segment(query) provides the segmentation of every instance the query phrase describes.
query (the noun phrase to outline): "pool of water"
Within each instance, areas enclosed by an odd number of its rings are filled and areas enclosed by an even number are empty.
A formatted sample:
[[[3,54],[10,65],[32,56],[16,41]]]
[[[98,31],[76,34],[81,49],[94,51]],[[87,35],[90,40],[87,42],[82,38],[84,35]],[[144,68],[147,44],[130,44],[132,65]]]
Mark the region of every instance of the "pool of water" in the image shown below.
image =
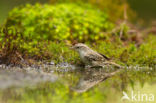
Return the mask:
[[[30,97],[34,102],[35,103],[36,102],[36,98],[39,99],[38,96],[42,95],[42,98],[47,98],[42,102],[44,103],[48,103],[47,95],[50,95],[50,101],[54,101],[57,97],[62,98],[57,102],[61,102],[61,99],[66,100],[66,99],[70,102],[76,102],[78,99],[78,103],[85,103],[85,99],[90,100],[92,97],[91,103],[99,99],[99,103],[103,101],[110,103],[121,103],[121,98],[122,98],[123,94],[123,92],[127,93],[127,95],[131,96],[131,92],[135,92],[136,95],[139,96],[144,93],[147,93],[148,97],[151,94],[156,95],[156,82],[153,75],[151,77],[147,76],[146,79],[143,84],[136,79],[132,79],[131,81],[131,75],[127,74],[126,73],[125,68],[129,71],[135,70],[136,71],[133,75],[137,73],[138,77],[138,79],[140,75],[144,76],[144,73],[140,74],[139,75],[139,71],[143,72],[147,72],[146,71],[147,68],[136,67],[129,67],[120,69],[116,68],[89,68],[79,67],[65,63],[61,63],[63,64],[55,65],[45,65],[37,67],[22,67],[24,68],[17,67],[13,67],[9,66],[1,65],[0,74],[0,102],[3,103],[8,103],[8,101],[20,103],[24,100],[26,100],[22,98],[26,98],[27,101],[30,102]],[[122,101],[124,103],[129,103],[130,101],[126,99]],[[154,68],[148,68],[148,72],[153,69]],[[137,101],[132,101],[137,103],[138,102],[138,98],[137,96]],[[150,75],[150,73],[145,74],[148,75]],[[70,97],[72,94],[73,98]],[[152,79],[147,78],[149,77],[152,78]],[[66,103],[68,101],[63,101]],[[150,89],[153,88],[153,90]],[[24,96],[27,95],[26,97]],[[28,102],[23,102],[26,103]]]

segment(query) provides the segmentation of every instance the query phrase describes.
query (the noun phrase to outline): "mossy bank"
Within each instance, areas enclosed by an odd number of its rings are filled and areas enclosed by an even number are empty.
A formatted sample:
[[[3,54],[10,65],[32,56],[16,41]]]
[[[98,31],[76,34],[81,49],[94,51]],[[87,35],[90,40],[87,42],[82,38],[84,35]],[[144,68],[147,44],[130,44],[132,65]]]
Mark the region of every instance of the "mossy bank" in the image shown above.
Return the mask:
[[[106,55],[110,57],[115,61],[121,64],[126,65],[138,65],[155,66],[156,62],[155,61],[156,54],[154,50],[156,49],[156,39],[155,35],[148,35],[144,36],[145,34],[140,37],[139,38],[137,33],[129,33],[130,27],[125,24],[124,23],[120,25],[116,25],[109,20],[107,12],[102,11],[90,5],[86,4],[78,4],[68,3],[70,4],[64,3],[66,4],[46,5],[37,4],[35,5],[27,5],[15,8],[10,12],[8,17],[6,21],[1,29],[1,34],[0,32],[1,37],[0,41],[1,53],[1,59],[5,62],[16,64],[18,60],[19,61],[23,59],[27,60],[31,59],[36,60],[49,60],[47,61],[53,60],[57,63],[59,62],[63,62],[78,63],[79,59],[78,55],[73,51],[69,49],[69,45],[70,45],[74,42],[81,42],[85,43],[97,51]],[[142,42],[139,42],[141,38]]]

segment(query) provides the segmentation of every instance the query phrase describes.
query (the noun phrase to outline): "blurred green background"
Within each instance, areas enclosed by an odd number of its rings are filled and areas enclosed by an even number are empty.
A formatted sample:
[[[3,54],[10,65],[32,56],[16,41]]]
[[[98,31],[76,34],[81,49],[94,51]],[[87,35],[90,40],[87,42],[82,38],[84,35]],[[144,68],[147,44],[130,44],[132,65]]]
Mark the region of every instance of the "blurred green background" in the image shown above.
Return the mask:
[[[149,22],[147,21],[151,20],[149,21],[156,19],[156,0],[127,0],[129,1],[123,0],[114,0],[116,2],[120,2],[118,1],[124,2],[128,2],[130,8],[135,12],[136,12],[137,16],[145,21]],[[0,0],[0,23],[2,23],[5,19],[6,18],[9,11],[13,8],[19,5],[29,3],[33,4],[38,2],[39,3],[49,3],[51,1],[51,2],[56,1],[67,1],[69,0],[8,0],[10,1],[4,0]],[[99,2],[103,1],[106,2],[103,0],[84,0],[86,1],[90,1]],[[70,0],[73,1],[75,0]],[[114,1],[112,0],[110,0],[112,1]]]
[[[45,3],[49,1],[47,0],[8,0],[10,1],[6,0],[0,0],[0,23],[2,23],[5,19],[6,18],[9,11],[15,7],[23,4],[32,3],[30,4],[39,3]]]

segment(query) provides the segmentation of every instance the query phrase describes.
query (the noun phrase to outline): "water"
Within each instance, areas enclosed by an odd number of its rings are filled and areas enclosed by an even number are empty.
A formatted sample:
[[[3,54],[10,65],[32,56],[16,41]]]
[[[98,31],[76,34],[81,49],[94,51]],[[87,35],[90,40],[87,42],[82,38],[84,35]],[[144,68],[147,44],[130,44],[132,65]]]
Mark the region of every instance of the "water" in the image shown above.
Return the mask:
[[[134,73],[138,73],[139,76],[139,71],[142,72],[146,73],[147,75],[151,73],[153,70],[153,68],[145,67],[134,66],[124,67],[120,69],[119,68],[109,67],[102,67],[104,68],[99,67],[95,68],[87,67],[80,67],[68,64],[69,63],[61,63],[57,65],[56,65],[53,63],[48,63],[48,66],[46,63],[40,66],[22,67],[24,68],[18,67],[14,67],[2,65],[0,65],[0,89],[5,89],[13,86],[14,87],[20,87],[36,85],[39,83],[44,82],[55,82],[59,79],[70,78],[69,76],[73,76],[77,78],[78,78],[78,80],[75,87],[72,87],[71,89],[78,92],[84,92],[98,84],[112,77],[112,76],[121,74],[121,73],[127,71],[125,72],[131,71]]]
[[[52,100],[50,99],[50,101],[56,100],[56,98],[62,98],[63,101],[66,97],[66,99],[71,102],[76,102],[76,100],[80,100],[81,102],[82,103],[84,98],[85,99],[94,99],[92,100],[94,103],[94,100],[99,99],[102,101],[108,101],[108,103],[112,101],[111,96],[119,102],[112,102],[113,103],[121,103],[120,99],[122,96],[122,91],[130,92],[135,89],[139,87],[139,89],[135,91],[144,91],[141,86],[138,80],[141,79],[145,82],[143,87],[149,91],[154,94],[154,92],[149,89],[147,89],[152,87],[156,91],[154,79],[150,79],[148,78],[154,77],[155,74],[151,74],[152,71],[153,73],[153,68],[134,66],[127,67],[121,69],[115,68],[89,68],[79,67],[65,63],[61,63],[57,65],[53,63],[49,63],[48,65],[46,64],[37,67],[37,66],[21,68],[2,65],[0,67],[0,102],[4,103],[10,101],[11,99],[11,103],[17,101],[21,102],[21,101],[26,99],[29,103],[31,99],[35,101],[36,103],[36,98],[41,95],[45,99],[43,103],[48,103],[47,95],[51,95],[50,96],[49,98],[53,98]],[[143,76],[145,72],[146,76]],[[71,95],[75,97],[71,98]],[[148,83],[153,83],[151,84],[146,84]],[[89,96],[84,96],[84,94]],[[131,83],[131,82],[135,82],[136,83]],[[107,96],[107,100],[106,98],[105,96]],[[26,102],[24,101],[24,103],[28,103]],[[142,82],[142,80],[139,81]],[[115,95],[118,94],[117,96]],[[126,103],[128,102],[123,102]]]

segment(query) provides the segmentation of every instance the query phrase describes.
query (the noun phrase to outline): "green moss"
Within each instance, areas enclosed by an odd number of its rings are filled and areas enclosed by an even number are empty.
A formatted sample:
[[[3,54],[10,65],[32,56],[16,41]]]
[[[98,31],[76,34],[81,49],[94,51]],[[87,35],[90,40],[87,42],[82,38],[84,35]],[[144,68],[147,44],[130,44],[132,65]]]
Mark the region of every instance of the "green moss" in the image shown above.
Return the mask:
[[[41,41],[40,42],[36,41],[36,44],[34,40],[33,43],[31,41],[27,41],[27,39],[20,39],[21,35],[17,34],[6,34],[2,33],[3,38],[1,38],[1,52],[3,52],[7,50],[8,53],[14,53],[11,51],[15,50],[21,53],[23,57],[24,56],[29,55],[29,57],[33,57],[35,55],[43,59],[46,58],[44,59],[54,60],[56,63],[61,62],[69,62],[76,63],[80,61],[77,53],[70,49],[70,46],[66,45],[66,43],[64,42]],[[150,35],[144,42],[145,43],[139,46],[141,47],[136,47],[134,43],[130,43],[124,47],[122,41],[118,42],[113,42],[109,39],[106,41],[101,41],[93,44],[90,42],[85,43],[93,49],[111,58],[115,61],[120,64],[127,65],[135,65],[150,66],[154,67],[156,64],[155,60],[156,56],[155,48],[155,36]],[[118,38],[118,36],[114,37],[117,38]]]
[[[107,31],[111,29],[112,27],[112,23],[110,23],[107,17],[107,13],[101,11],[89,5],[67,4],[47,5],[42,5],[38,4],[34,5],[29,5],[29,4],[23,7],[19,7],[12,10],[9,14],[9,16],[6,22],[6,27],[12,26],[16,27],[21,30],[22,30],[23,36],[27,36],[30,38],[38,40],[42,39],[46,40],[50,40],[54,41],[59,40],[76,40],[81,41],[94,40],[102,39],[100,35],[96,35],[99,33],[103,31]]]
[[[129,66],[133,65],[133,66],[137,65],[144,66],[149,66],[154,67],[156,64],[155,60],[156,56],[155,49],[155,38],[153,38],[149,37],[151,41],[149,42],[144,42],[140,47],[136,47],[134,43],[129,43],[129,45],[125,46],[124,47],[121,43],[120,45],[115,43],[116,42],[104,42],[96,43],[96,45],[90,43],[90,44],[87,45],[89,46],[93,49],[99,52],[100,53],[104,54],[109,57],[114,61],[120,64]],[[50,45],[51,49],[51,51],[54,55],[55,60],[61,60],[61,57],[65,59],[62,61],[72,62],[73,60],[75,64],[76,63],[79,57],[78,57],[77,53],[71,50],[70,50],[69,46],[67,46],[63,43],[59,43],[57,44],[53,43],[53,45]]]
[[[50,52],[51,52],[52,57],[53,61],[54,59],[56,63],[63,62],[67,62],[76,63],[76,61],[79,62],[78,54],[74,52],[74,51],[70,49],[70,46],[68,46],[64,43],[63,42],[59,43],[54,43],[52,41],[48,47]]]
[[[66,57],[65,53],[69,52],[70,50],[63,46],[66,44],[61,44],[66,41],[70,43],[71,43],[75,40],[80,42],[89,41],[96,41],[101,39],[102,40],[103,39],[103,35],[98,35],[99,33],[109,31],[112,27],[112,23],[110,22],[109,21],[107,17],[107,13],[103,12],[98,9],[91,6],[92,5],[84,4],[68,4],[46,5],[39,5],[41,4],[31,5],[27,4],[26,6],[18,7],[14,9],[10,12],[8,17],[4,26],[1,30],[2,31],[0,34],[2,38],[0,39],[2,49],[1,47],[2,52],[4,52],[4,49],[10,51],[7,55],[13,51],[13,49],[14,49],[24,57],[32,58],[49,59],[51,58],[56,59],[57,62],[65,59],[72,56],[74,54],[68,55]],[[63,54],[59,57],[57,57],[59,53]],[[69,59],[72,60],[74,59]]]

